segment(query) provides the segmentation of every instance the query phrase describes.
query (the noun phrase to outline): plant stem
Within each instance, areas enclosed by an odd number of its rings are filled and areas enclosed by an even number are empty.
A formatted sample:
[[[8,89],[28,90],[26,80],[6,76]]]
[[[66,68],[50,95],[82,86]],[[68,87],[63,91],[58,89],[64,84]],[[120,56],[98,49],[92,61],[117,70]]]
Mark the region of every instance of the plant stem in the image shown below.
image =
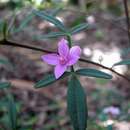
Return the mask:
[[[71,35],[68,35],[67,37],[69,44],[70,49],[72,46],[72,42]],[[74,72],[74,66],[71,66],[71,72]]]
[[[50,51],[45,49],[34,47],[35,46],[22,45],[18,43],[10,41],[5,40],[1,40],[3,41],[0,41],[0,44],[3,45],[11,46],[24,48],[27,49],[32,49],[33,50],[42,52],[47,53],[56,53],[58,52]],[[129,83],[130,81],[130,79],[123,75],[117,72],[111,68],[107,67],[95,62],[81,58],[78,60],[85,63],[87,63],[100,67],[110,71],[114,73],[120,77],[121,77],[128,81]],[[71,69],[73,69],[72,67]]]
[[[47,53],[58,53],[56,52],[50,51],[45,49],[39,48],[38,47],[25,45],[14,42],[6,40],[2,40],[1,42],[0,40],[0,44],[3,45],[12,46],[19,47],[23,48],[30,49],[37,51],[39,51]]]
[[[130,23],[129,14],[128,5],[128,1],[127,0],[123,0],[125,11],[126,18],[127,30],[129,41],[130,43]]]
[[[68,34],[67,39],[69,43],[69,46],[71,49],[72,45],[71,35],[69,35]]]

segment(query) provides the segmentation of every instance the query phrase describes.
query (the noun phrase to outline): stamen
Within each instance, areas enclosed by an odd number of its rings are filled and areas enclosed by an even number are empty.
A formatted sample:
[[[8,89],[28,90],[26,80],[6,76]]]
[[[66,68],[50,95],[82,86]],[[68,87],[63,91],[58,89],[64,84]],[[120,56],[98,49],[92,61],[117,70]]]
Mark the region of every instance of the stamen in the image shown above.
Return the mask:
[[[60,57],[59,60],[60,64],[63,65],[67,62],[66,61],[64,57]]]

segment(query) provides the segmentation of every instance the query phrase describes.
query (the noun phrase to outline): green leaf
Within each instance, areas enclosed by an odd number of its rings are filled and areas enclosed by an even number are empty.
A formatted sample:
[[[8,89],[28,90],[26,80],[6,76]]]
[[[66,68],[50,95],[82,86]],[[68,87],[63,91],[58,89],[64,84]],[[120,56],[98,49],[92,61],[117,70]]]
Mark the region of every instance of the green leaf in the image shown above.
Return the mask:
[[[55,9],[51,11],[51,15],[53,16],[55,16],[63,9],[61,7],[56,9]]]
[[[63,31],[66,32],[65,26],[61,23],[63,22],[61,22],[57,19],[51,15],[47,14],[47,13],[42,11],[42,12],[37,10],[33,10],[33,13],[38,16],[44,19],[45,20],[46,20],[52,23],[58,28]]]
[[[3,30],[4,21],[2,19],[0,22],[0,32],[4,31]]]
[[[9,82],[0,82],[0,89],[9,88],[11,85]]]
[[[15,13],[13,14],[8,26],[7,33],[9,36],[10,34],[13,30],[15,25],[16,15]]]
[[[87,124],[87,107],[86,96],[82,87],[79,81],[76,77],[77,76],[72,76],[69,82],[68,90],[67,95],[67,104],[68,112],[70,116],[72,124],[74,128],[74,130],[86,130]]]
[[[126,59],[128,60],[123,60],[119,62],[114,64],[113,67],[115,66],[122,65],[130,65],[130,59]]]
[[[16,30],[16,28],[12,28],[14,29],[10,31],[13,33],[17,33],[26,27],[31,20],[32,20],[35,15],[31,12],[28,16],[27,15],[25,19],[24,17],[24,19]]]
[[[79,33],[79,32],[84,30],[90,28],[90,25],[86,23],[82,23],[82,24],[77,25],[70,30],[71,35],[72,34]]]
[[[0,58],[0,64],[5,65],[12,70],[13,69],[13,65],[9,62],[11,61],[7,61],[9,60],[5,58]]]
[[[87,68],[85,69],[81,69],[76,71],[77,74],[79,75],[91,77],[101,78],[108,79],[112,79],[112,76],[106,73],[95,69]]]
[[[7,37],[7,33],[8,25],[6,21],[4,21],[3,26],[3,34],[5,40]]]
[[[8,106],[7,104],[8,108],[9,122],[9,123],[11,130],[16,130],[17,126],[17,112],[16,107],[13,96],[10,94],[7,95],[8,101]]]
[[[5,58],[0,58],[0,64],[6,64],[11,65],[11,63]]]
[[[34,39],[42,39],[55,38],[61,36],[66,36],[67,34],[63,32],[52,32],[45,35],[39,36],[34,36],[33,40]]]
[[[128,47],[121,50],[121,55],[122,57],[128,55],[130,52],[130,47]]]
[[[55,74],[50,74],[46,76],[42,79],[36,83],[34,87],[37,88],[45,87],[57,81],[57,80],[54,75]],[[58,79],[58,80],[70,75],[70,73],[68,72],[66,72],[62,75],[64,76],[60,76],[62,77]]]

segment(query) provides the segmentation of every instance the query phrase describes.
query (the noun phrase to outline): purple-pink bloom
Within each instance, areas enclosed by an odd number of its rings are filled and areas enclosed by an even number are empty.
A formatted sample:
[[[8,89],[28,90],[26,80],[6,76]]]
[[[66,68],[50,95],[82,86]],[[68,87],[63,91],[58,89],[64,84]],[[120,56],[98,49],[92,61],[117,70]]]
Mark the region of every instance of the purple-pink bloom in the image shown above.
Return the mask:
[[[45,55],[42,56],[42,60],[46,62],[51,65],[55,65],[54,74],[57,80],[60,76],[62,76],[64,72],[65,72],[68,67],[73,65],[79,60],[81,52],[81,48],[78,46],[74,46],[69,49],[68,42],[68,41],[63,38],[63,39],[60,40],[58,44],[58,54],[54,53]]]

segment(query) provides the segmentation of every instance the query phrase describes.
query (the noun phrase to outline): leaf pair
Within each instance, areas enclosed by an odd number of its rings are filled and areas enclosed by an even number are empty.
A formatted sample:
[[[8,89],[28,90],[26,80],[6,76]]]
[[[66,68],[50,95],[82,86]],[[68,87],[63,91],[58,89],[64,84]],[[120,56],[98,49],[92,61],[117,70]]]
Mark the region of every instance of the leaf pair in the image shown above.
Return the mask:
[[[94,77],[98,78],[111,79],[112,77],[112,76],[108,74],[98,70],[88,68],[86,69],[81,69],[76,71],[75,74],[83,76]],[[51,74],[46,76],[35,84],[35,88],[38,88],[45,87],[57,81],[57,79],[55,78],[54,74]],[[59,79],[58,80],[63,79],[63,78],[68,76],[72,73],[70,72],[65,72],[63,76]]]
[[[103,78],[107,79],[111,79],[113,77],[110,75],[105,73],[98,70],[88,68],[86,69],[82,69],[78,70],[74,73],[69,72],[65,72],[63,76],[59,79],[61,79],[70,75],[71,75],[71,78],[68,85],[67,98],[67,104],[68,112],[70,116],[72,124],[73,124],[74,130],[86,130],[87,124],[87,107],[86,96],[84,91],[79,81],[76,76],[77,75],[92,77]],[[55,74],[50,74],[35,84],[35,88],[39,88],[47,86],[57,81],[57,80],[54,75]]]
[[[83,23],[74,27],[73,27],[70,29],[66,29],[66,28],[62,22],[56,18],[55,17],[56,13],[57,15],[57,10],[53,12],[50,14],[46,13],[48,12],[43,11],[33,10],[23,21],[20,25],[19,28],[14,30],[14,34],[16,32],[18,32],[27,26],[27,24],[31,21],[34,16],[38,16],[47,21],[55,25],[60,31],[58,32],[53,32],[46,34],[48,35],[38,36],[33,37],[36,39],[40,39],[55,38],[61,36],[73,35],[73,34],[77,33],[86,29],[88,29],[92,28],[92,26],[86,23]],[[59,10],[58,11],[59,13]]]
[[[52,32],[42,36],[35,36],[34,39],[43,39],[54,38],[62,36],[66,36],[75,34],[86,29],[88,29],[92,28],[89,24],[85,23],[83,23],[74,27],[69,30],[66,30],[66,32],[61,32],[63,31],[59,32]]]

